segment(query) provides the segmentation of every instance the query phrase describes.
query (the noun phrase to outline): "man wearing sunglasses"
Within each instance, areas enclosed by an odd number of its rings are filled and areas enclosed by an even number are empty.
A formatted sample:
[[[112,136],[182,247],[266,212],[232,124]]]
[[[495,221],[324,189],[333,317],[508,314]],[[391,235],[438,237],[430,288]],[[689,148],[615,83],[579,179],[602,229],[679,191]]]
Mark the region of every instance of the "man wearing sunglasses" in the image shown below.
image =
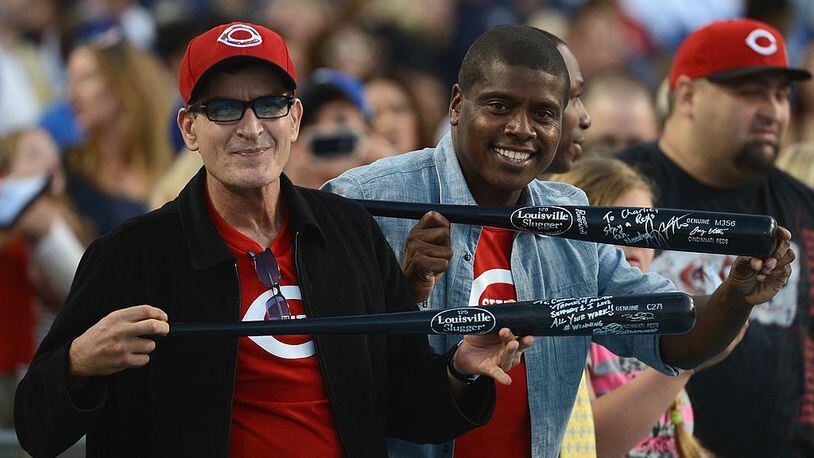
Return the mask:
[[[511,383],[505,371],[516,365],[533,338],[516,338],[505,328],[496,336],[467,336],[456,350],[437,356],[424,337],[363,335],[148,340],[142,336],[168,333],[168,322],[223,322],[410,311],[417,307],[394,255],[374,220],[359,205],[331,194],[294,187],[282,172],[299,129],[302,106],[295,96],[295,73],[283,40],[272,31],[253,24],[234,23],[216,27],[191,41],[181,65],[180,88],[186,107],[179,111],[178,123],[188,148],[201,154],[205,166],[176,199],[155,212],[125,223],[90,246],[79,268],[72,291],[19,388],[16,400],[16,425],[21,444],[34,456],[55,456],[87,433],[88,456],[384,456],[386,434],[420,442],[442,442],[486,422],[494,404],[494,380]]]

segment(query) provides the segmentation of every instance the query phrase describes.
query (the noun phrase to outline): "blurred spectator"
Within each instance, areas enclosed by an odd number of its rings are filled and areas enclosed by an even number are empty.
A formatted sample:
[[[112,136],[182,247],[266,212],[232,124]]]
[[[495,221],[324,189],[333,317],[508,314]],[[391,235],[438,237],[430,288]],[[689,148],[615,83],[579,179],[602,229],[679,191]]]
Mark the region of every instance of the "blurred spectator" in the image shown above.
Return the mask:
[[[382,58],[382,51],[376,38],[371,34],[361,27],[352,23],[345,23],[336,28],[333,32],[321,41],[315,64],[321,66],[332,68],[361,79],[364,79],[382,68],[385,63]]]
[[[71,53],[68,66],[70,98],[79,125],[86,131],[87,143],[67,151],[68,175],[68,192],[79,212],[93,223],[96,232],[102,235],[123,219],[144,213],[147,198],[154,184],[166,170],[172,157],[169,141],[167,118],[170,114],[172,99],[169,81],[156,57],[123,42],[105,45],[89,44],[80,46]]]
[[[309,75],[313,69],[312,54],[319,46],[321,38],[325,35],[328,24],[334,24],[338,22],[334,5],[330,2],[323,0],[276,0],[267,2],[265,7],[261,12],[260,22],[264,23],[277,32],[285,39],[292,61],[297,62],[297,69],[298,75]]]
[[[583,95],[584,103],[593,120],[592,128],[586,131],[586,148],[589,153],[607,154],[640,143],[655,140],[659,133],[658,123],[652,95],[644,84],[632,77],[622,74],[599,75],[589,82]]]
[[[34,89],[28,80],[27,73],[19,59],[7,48],[0,42],[0,85],[0,135],[5,135],[15,130],[35,125],[39,115],[39,106]]]
[[[85,23],[90,23],[112,21],[119,24],[127,41],[142,49],[149,49],[154,46],[157,35],[155,21],[149,11],[136,0],[81,0],[78,5],[80,19]]]
[[[21,31],[18,25],[13,22],[15,17],[12,13],[16,10],[14,1],[0,4],[0,137],[17,130],[35,125],[41,111],[41,101],[38,96],[35,81],[31,76],[31,70],[28,66],[24,57],[27,47],[21,38]]]
[[[83,246],[75,234],[80,226],[63,199],[64,181],[56,145],[44,130],[34,129],[14,133],[3,138],[2,147],[4,160],[0,168],[0,197],[13,190],[12,179],[21,179],[47,172],[52,178],[50,190],[23,208],[22,212],[10,228],[0,229],[0,314],[4,319],[0,321],[0,428],[10,427],[12,423],[12,402],[18,377],[33,356],[36,345],[35,331],[37,319],[36,306],[40,304],[55,308],[64,300],[83,251]],[[0,198],[0,205],[7,205],[11,200]],[[0,208],[5,213],[8,208]]]
[[[402,80],[408,84],[412,93],[416,95],[417,109],[422,126],[422,130],[427,133],[429,146],[435,146],[442,135],[438,135],[439,130],[445,132],[449,129],[448,116],[448,109],[450,100],[451,86],[445,85],[439,77],[432,73],[418,70],[405,70],[401,72]]]
[[[172,75],[172,81],[178,81],[181,62],[183,55],[190,40],[208,29],[212,24],[204,24],[192,17],[182,16],[176,19],[159,24],[156,51],[168,72]],[[176,153],[186,149],[181,133],[177,127],[176,112],[184,106],[180,94],[176,94],[174,106],[168,114],[167,121],[171,144],[171,149]]]
[[[605,72],[624,71],[637,57],[646,55],[651,52],[652,46],[647,36],[636,23],[628,19],[613,1],[591,1],[573,18],[570,30],[565,38],[580,64],[584,76],[588,82],[596,75]]]
[[[297,185],[315,188],[348,169],[369,163],[379,158],[399,153],[387,140],[370,131],[369,119],[372,113],[365,99],[361,81],[351,76],[331,69],[318,69],[312,75],[311,79],[303,84],[298,96],[302,100],[303,110],[299,137],[292,147],[292,156],[286,169],[287,174]]]
[[[13,48],[25,66],[28,78],[35,92],[39,104],[44,106],[62,94],[64,87],[64,60],[62,55],[60,19],[63,15],[65,6],[57,0],[1,0],[0,5],[0,21],[6,34],[10,33],[15,35]]]
[[[663,49],[675,49],[684,37],[693,30],[715,20],[735,17],[743,14],[743,0],[718,0],[707,2],[689,2],[681,0],[619,0],[620,6],[624,12],[644,27],[654,42]]]
[[[365,85],[365,95],[372,108],[372,124],[373,132],[385,138],[399,152],[413,151],[421,147],[427,147],[432,145],[431,139],[427,136],[419,119],[418,104],[415,96],[405,82],[399,77],[392,75],[382,75],[371,78]]]
[[[460,26],[455,16],[455,9],[460,2],[453,0],[418,0],[406,1],[374,0],[356,16],[375,33],[382,56],[385,60],[379,67],[388,70],[390,65],[443,76],[444,84],[451,84],[457,74],[457,66],[464,55],[455,56],[456,51],[451,41],[456,35],[456,27]],[[465,33],[467,34],[476,26],[467,23]],[[472,42],[464,40],[464,50]]]
[[[794,119],[793,130],[795,133],[792,137],[793,141],[801,141],[814,142],[814,81],[810,81],[799,84],[797,88],[797,111],[798,117]],[[802,67],[814,73],[814,40],[809,45],[805,53]]]
[[[805,184],[810,188],[814,189],[814,143],[808,142],[800,142],[785,147],[781,150],[776,163],[777,167]]]

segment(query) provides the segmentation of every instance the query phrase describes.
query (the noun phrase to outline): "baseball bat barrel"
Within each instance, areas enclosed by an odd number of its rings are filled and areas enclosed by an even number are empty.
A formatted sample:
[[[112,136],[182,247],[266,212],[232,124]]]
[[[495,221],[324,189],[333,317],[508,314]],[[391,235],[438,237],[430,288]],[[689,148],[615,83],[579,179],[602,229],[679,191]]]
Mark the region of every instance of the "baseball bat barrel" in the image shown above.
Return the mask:
[[[776,244],[776,223],[773,217],[762,215],[656,208],[597,206],[556,206],[492,207],[381,201],[377,200],[357,200],[375,216],[414,219],[419,219],[428,211],[435,211],[446,217],[450,222],[495,227],[578,240],[619,245],[679,251],[766,257],[772,253]]]
[[[516,335],[555,336],[639,334],[678,334],[688,332],[695,323],[695,309],[691,297],[684,292],[671,293],[575,298],[519,302],[494,305],[486,307],[468,307],[439,310],[265,321],[252,321],[236,323],[171,323],[168,338],[319,334],[486,334],[507,327]]]

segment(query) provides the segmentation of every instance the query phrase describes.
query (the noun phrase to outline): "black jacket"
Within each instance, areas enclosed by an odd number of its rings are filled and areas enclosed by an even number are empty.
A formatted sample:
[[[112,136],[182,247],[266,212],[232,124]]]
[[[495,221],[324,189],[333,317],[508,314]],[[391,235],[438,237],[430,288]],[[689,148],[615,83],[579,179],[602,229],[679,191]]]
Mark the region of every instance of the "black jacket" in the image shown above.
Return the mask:
[[[238,345],[238,338],[160,340],[147,366],[92,380],[79,403],[67,391],[68,349],[72,340],[115,309],[146,303],[166,310],[171,322],[239,322],[240,298],[236,261],[210,219],[204,193],[206,175],[203,168],[174,201],[151,213],[127,221],[91,245],[82,260],[68,298],[18,388],[15,404],[15,424],[22,447],[36,457],[59,454],[87,433],[88,456],[227,456]],[[442,442],[488,421],[494,404],[494,384],[485,379],[469,388],[472,405],[459,410],[452,397],[442,356],[434,354],[423,336],[350,335],[346,336],[313,336],[319,362],[343,446],[349,456],[385,456],[385,434],[419,442]],[[395,257],[375,222],[362,207],[346,199],[320,191],[298,188],[281,176],[282,196],[287,199],[299,283],[308,317],[414,310],[415,304]]]

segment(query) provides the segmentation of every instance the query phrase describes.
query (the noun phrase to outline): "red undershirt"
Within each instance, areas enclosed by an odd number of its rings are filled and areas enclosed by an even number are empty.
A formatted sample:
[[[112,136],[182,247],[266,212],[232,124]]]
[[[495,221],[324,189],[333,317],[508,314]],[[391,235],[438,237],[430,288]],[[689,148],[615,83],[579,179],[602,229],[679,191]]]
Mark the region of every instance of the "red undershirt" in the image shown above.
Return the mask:
[[[512,384],[508,386],[496,383],[496,404],[494,413],[491,419],[486,425],[463,435],[455,441],[454,454],[456,458],[505,456],[510,457],[531,457],[531,438],[530,415],[527,398],[526,368],[524,358],[519,365],[508,372],[512,379]],[[484,227],[477,245],[474,261],[474,280],[469,305],[487,306],[491,304],[516,301],[516,293],[510,270],[510,263],[514,231]]]
[[[317,456],[321,458],[340,457],[344,455],[311,337],[306,335],[294,336],[261,336],[240,338],[233,404],[230,443],[230,457]],[[253,261],[246,252],[260,253],[265,250],[255,242],[232,227],[216,212],[208,198],[209,211],[217,229],[237,259],[241,294],[241,320],[246,321],[266,319],[265,305],[272,292],[258,280]],[[288,303],[293,317],[305,318],[305,311],[298,285],[293,256],[292,238],[287,217],[280,232],[270,245],[281,270],[281,291]]]

